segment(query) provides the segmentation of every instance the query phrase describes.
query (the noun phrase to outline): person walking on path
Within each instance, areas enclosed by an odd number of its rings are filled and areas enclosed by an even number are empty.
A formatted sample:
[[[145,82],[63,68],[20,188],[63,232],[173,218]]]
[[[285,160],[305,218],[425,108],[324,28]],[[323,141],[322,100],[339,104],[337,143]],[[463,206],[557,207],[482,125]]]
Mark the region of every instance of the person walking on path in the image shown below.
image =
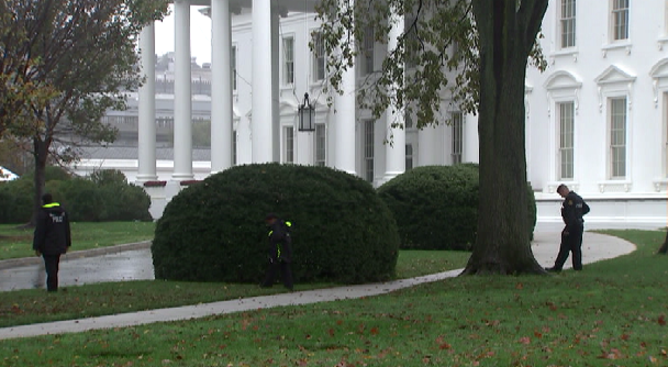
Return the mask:
[[[57,202],[53,202],[52,194],[47,193],[42,196],[43,205],[38,214],[35,231],[34,230],[33,246],[36,256],[43,256],[47,278],[46,283],[48,292],[55,292],[58,290],[58,276],[60,257],[62,254],[66,253],[71,245],[71,238],[70,225],[67,213]]]
[[[266,216],[265,221],[269,228],[268,237],[268,257],[269,263],[265,280],[262,284],[263,287],[270,287],[274,284],[277,273],[280,267],[282,281],[287,289],[293,290],[293,282],[290,264],[292,259],[292,250],[291,246],[292,242],[289,229],[291,223],[280,220],[276,214],[271,213]]]
[[[564,199],[561,209],[561,215],[564,222],[565,226],[561,233],[561,239],[560,248],[554,266],[550,268],[546,268],[547,271],[554,272],[558,272],[562,270],[563,266],[569,255],[572,251],[572,258],[573,268],[578,271],[582,270],[582,254],[581,250],[584,227],[584,222],[583,215],[587,214],[590,210],[589,206],[578,194],[570,190],[566,185],[562,184],[557,189],[557,193]]]

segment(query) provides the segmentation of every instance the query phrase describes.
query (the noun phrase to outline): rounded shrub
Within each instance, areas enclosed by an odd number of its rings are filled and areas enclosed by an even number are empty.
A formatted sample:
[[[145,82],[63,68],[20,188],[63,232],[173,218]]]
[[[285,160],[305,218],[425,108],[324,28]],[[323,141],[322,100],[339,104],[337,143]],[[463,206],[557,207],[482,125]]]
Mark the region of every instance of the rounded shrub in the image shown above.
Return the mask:
[[[463,250],[470,251],[476,239],[478,214],[479,190],[479,173],[477,164],[467,163],[451,166],[429,166],[417,167],[398,176],[378,188],[379,197],[386,203],[395,216],[401,240],[401,247],[408,249],[447,250]],[[532,236],[536,220],[536,205],[532,189],[527,185],[529,200],[529,229]]]
[[[264,275],[267,264],[267,229],[264,223],[265,214],[272,212],[292,223],[293,255],[292,269],[295,280],[299,282],[330,281],[342,283],[356,283],[385,280],[393,276],[398,255],[399,237],[392,214],[368,183],[350,174],[324,167],[271,164],[237,166],[211,176],[201,182],[188,187],[171,200],[157,224],[152,250],[156,279],[241,282],[259,282]]]

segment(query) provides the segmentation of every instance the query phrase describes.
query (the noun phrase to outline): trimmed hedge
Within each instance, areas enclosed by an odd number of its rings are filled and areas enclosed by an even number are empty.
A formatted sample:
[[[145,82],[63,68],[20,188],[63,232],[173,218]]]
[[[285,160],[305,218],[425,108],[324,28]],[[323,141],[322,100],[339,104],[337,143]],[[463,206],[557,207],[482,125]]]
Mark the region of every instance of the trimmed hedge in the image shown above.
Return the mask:
[[[379,197],[385,201],[397,220],[401,243],[401,248],[410,249],[443,250],[471,250],[476,238],[478,213],[479,181],[478,165],[470,163],[451,166],[431,166],[417,167],[398,176],[378,188]],[[529,186],[527,192],[529,196],[529,218],[531,237],[536,223],[536,205],[533,192]]]
[[[331,281],[341,283],[358,283],[391,279],[394,274],[398,253],[399,237],[392,213],[378,197],[370,184],[355,176],[325,167],[270,164],[237,166],[214,175],[185,189],[170,201],[157,224],[152,249],[156,279],[240,282],[259,282],[264,276],[267,264],[267,229],[264,222],[265,215],[271,211],[292,223],[293,255],[292,271],[296,282]]]

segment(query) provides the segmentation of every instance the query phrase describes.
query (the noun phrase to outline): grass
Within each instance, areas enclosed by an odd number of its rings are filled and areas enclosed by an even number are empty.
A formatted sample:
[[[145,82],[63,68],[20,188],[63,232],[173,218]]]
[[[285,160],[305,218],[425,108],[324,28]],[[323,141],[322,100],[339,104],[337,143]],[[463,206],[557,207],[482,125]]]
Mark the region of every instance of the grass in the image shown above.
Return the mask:
[[[150,222],[103,222],[99,223],[83,222],[71,223],[72,240],[73,244],[72,251],[75,251],[149,240],[153,238],[156,223]],[[34,228],[24,229],[15,224],[0,224],[0,260],[33,256],[32,241]]]
[[[566,271],[556,276],[484,277],[462,277],[418,286],[381,296],[301,306],[266,309],[192,320],[72,334],[46,336],[0,342],[0,366],[231,366],[394,366],[668,366],[668,328],[666,324],[668,284],[668,257],[654,255],[666,232],[638,231],[608,231],[637,244],[638,250],[632,254],[586,266],[583,272]]]
[[[43,289],[20,290],[1,293],[7,296],[0,300],[0,327],[46,322],[170,307],[242,298],[284,292],[282,287],[263,289],[254,284],[234,284],[161,281],[136,281],[93,284],[60,288],[59,294],[45,294]],[[445,271],[464,267],[470,253],[460,252],[430,251],[401,251],[397,266],[397,277],[403,279]],[[301,291],[335,286],[335,284],[297,284],[294,290]]]

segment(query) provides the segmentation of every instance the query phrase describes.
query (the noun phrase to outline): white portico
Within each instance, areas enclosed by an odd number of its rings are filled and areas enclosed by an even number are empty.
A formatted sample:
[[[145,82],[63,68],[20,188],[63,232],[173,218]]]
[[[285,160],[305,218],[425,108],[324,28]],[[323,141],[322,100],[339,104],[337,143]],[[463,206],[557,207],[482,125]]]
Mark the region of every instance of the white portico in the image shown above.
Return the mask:
[[[314,63],[311,57],[295,54],[291,71],[281,70],[280,55],[288,47],[309,44],[312,33],[319,25],[314,19],[314,1],[251,0],[175,0],[173,12],[175,20],[174,91],[174,146],[173,169],[170,182],[177,183],[195,178],[192,168],[191,110],[192,100],[190,72],[190,5],[210,5],[207,14],[211,17],[212,29],[211,100],[211,173],[219,172],[237,163],[288,162],[327,165],[353,174],[369,168],[357,152],[365,147],[360,140],[355,96],[356,72],[355,65],[344,73],[342,83],[344,94],[334,96],[334,107],[328,108],[323,92],[325,55]],[[139,92],[138,146],[139,150],[137,182],[157,181],[155,151],[155,70],[152,57],[155,53],[155,31],[152,25],[145,28],[140,37],[142,64],[146,82]],[[386,113],[386,123],[379,123],[374,139],[374,150],[383,149],[383,154],[371,155],[376,157],[385,156],[385,161],[375,165],[373,182],[384,182],[405,171],[405,131],[390,125],[403,122],[403,113],[396,109],[395,113]],[[299,133],[297,126],[297,110],[304,94],[308,92],[315,107],[316,131]],[[288,44],[279,37],[281,23],[299,24],[299,31],[293,31],[293,44]],[[403,22],[399,22],[388,40],[388,47],[393,47],[403,30]],[[383,146],[382,142],[391,136],[395,144]],[[280,149],[289,144],[291,149]],[[232,41],[233,31],[237,39]]]
[[[138,116],[138,162],[130,159],[116,165],[109,157],[90,162],[90,170],[101,167],[121,169],[132,182],[167,181],[161,191],[145,185],[154,200],[153,217],[159,217],[165,204],[189,179],[200,179],[238,164],[274,162],[330,166],[359,176],[377,186],[415,166],[444,165],[478,161],[477,117],[457,110],[446,91],[442,94],[439,121],[451,124],[416,130],[417,120],[398,109],[390,109],[379,119],[374,119],[370,111],[357,107],[356,89],[379,68],[403,30],[402,19],[389,15],[393,26],[385,43],[369,38],[354,46],[360,53],[341,81],[343,95],[333,94],[331,107],[327,104],[325,54],[318,39],[313,0],[186,0],[174,2],[175,23],[174,92],[155,85],[154,27],[147,27],[140,36],[143,70],[147,78],[139,94],[138,109],[126,113]],[[542,47],[549,65],[544,73],[529,67],[525,85],[527,175],[537,198],[539,221],[559,221],[560,198],[554,191],[559,183],[566,183],[591,203],[587,222],[648,222],[665,224],[668,178],[668,3],[657,0],[639,2],[588,2],[572,0],[551,1],[543,23]],[[190,79],[190,6],[207,6],[212,25],[211,95],[196,90],[195,76]],[[191,148],[192,113],[199,120],[211,120],[210,160]],[[307,92],[315,110],[315,131],[300,133],[297,114]],[[156,147],[156,130],[164,145],[165,126],[159,124],[173,115],[173,157]],[[166,106],[173,102],[173,111]]]

